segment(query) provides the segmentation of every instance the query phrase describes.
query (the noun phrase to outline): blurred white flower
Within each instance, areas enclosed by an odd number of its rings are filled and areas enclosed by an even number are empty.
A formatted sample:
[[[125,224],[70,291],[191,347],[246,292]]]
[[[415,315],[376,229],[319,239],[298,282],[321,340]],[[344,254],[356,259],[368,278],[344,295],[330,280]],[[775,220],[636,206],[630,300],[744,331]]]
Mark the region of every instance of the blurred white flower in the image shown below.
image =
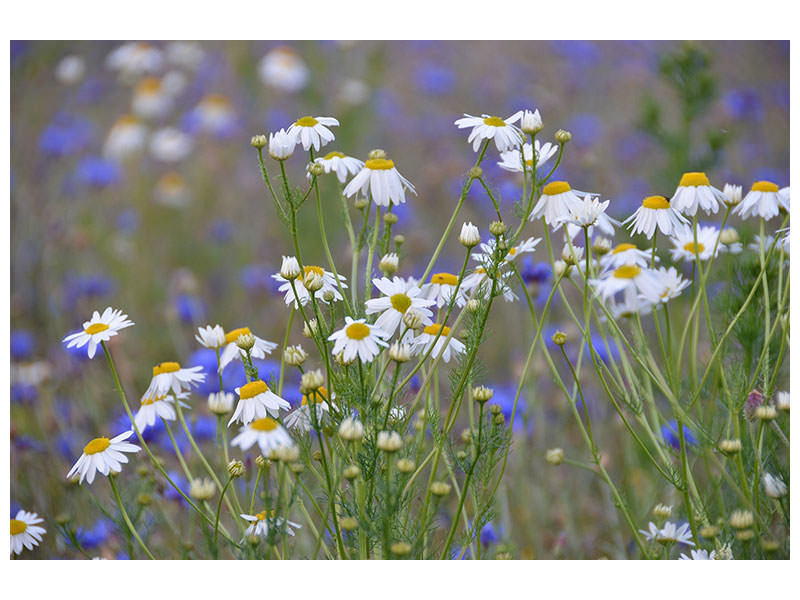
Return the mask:
[[[265,85],[276,88],[284,92],[293,93],[298,92],[306,86],[309,78],[309,71],[305,63],[299,55],[291,48],[282,46],[272,50],[263,57],[259,64],[259,76]]]

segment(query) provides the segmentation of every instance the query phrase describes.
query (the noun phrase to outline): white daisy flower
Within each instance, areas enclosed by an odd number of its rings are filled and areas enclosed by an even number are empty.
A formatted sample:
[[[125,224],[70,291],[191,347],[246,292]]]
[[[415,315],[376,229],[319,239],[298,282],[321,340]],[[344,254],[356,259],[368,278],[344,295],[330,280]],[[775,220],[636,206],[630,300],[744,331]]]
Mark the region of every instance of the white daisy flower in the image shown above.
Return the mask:
[[[691,556],[687,556],[685,553],[681,553],[679,560],[716,560],[716,552],[712,550],[710,553],[706,550],[699,549],[701,550],[690,550]]]
[[[289,127],[287,133],[295,142],[295,144],[301,144],[306,151],[313,147],[315,151],[319,151],[320,147],[325,145],[335,139],[334,135],[327,126],[339,126],[339,121],[331,117],[322,117],[304,116],[299,119]]]
[[[725,203],[727,198],[723,192],[711,186],[707,176],[702,172],[688,172],[683,174],[678,186],[670,201],[671,207],[687,216],[694,216],[699,208],[708,214],[718,212],[720,202]]]
[[[88,343],[88,358],[93,358],[96,352],[97,346],[115,336],[122,329],[134,325],[121,310],[114,309],[107,307],[101,315],[98,311],[94,311],[91,319],[83,323],[83,330],[66,336],[61,342],[67,343],[67,348],[75,347],[80,348]]]
[[[695,247],[695,234],[691,227],[679,233],[671,238],[674,247],[670,250],[673,260],[694,261],[696,257],[704,261],[719,254],[721,244],[717,243],[719,236],[719,232],[714,226],[700,226],[697,230],[696,239],[697,247]]]
[[[785,187],[780,189],[778,193],[778,200],[780,208],[789,213],[790,211],[790,186]]]
[[[436,341],[430,356],[434,359],[441,355],[443,362],[449,362],[451,357],[457,356],[461,354],[465,351],[465,345],[454,336],[446,343],[447,338],[450,334],[450,328],[437,323],[425,327],[420,334],[411,341],[411,350],[413,354],[424,354],[431,346]],[[436,338],[441,330],[441,334],[437,341]]]
[[[657,281],[661,290],[654,294],[655,289],[648,286],[641,296],[645,300],[653,304],[664,303],[679,296],[684,289],[690,285],[690,281],[681,277],[677,270],[673,267],[666,268],[662,267],[657,270],[649,271]]]
[[[157,72],[163,68],[164,58],[161,50],[145,42],[127,42],[114,49],[106,58],[105,64],[107,68],[118,72],[125,77]]]
[[[139,117],[146,120],[157,120],[162,119],[167,116],[174,106],[174,97],[169,92],[160,79],[153,77],[146,77],[139,82],[136,87],[134,93],[131,106],[134,114]]]
[[[366,314],[382,313],[375,322],[375,326],[384,331],[388,337],[393,335],[402,321],[404,315],[409,308],[417,310],[422,316],[424,325],[431,324],[433,313],[427,308],[436,302],[425,297],[416,280],[412,278],[406,280],[397,276],[391,279],[385,277],[380,279],[373,279],[373,283],[384,296],[366,301]]]
[[[85,61],[82,57],[75,55],[66,55],[58,64],[55,71],[55,77],[61,84],[72,85],[82,80],[86,72],[86,65]]]
[[[357,355],[362,362],[371,362],[380,352],[379,346],[387,347],[388,343],[384,340],[391,335],[376,325],[367,324],[364,319],[353,320],[350,316],[345,316],[345,326],[329,336],[328,340],[336,342],[331,353],[335,355],[342,353],[342,360],[346,362],[354,360]]]
[[[184,179],[179,173],[173,171],[167,173],[160,177],[156,183],[154,190],[154,200],[159,204],[173,208],[183,208],[189,205],[192,197],[191,192]]]
[[[190,135],[174,127],[165,127],[158,130],[151,136],[150,143],[150,151],[154,158],[163,162],[179,162],[189,156],[193,149],[194,144]]]
[[[504,262],[509,262],[524,254],[534,252],[536,247],[541,240],[541,238],[530,237],[510,249],[504,258]],[[492,238],[485,242],[480,244],[478,249],[482,252],[472,253],[472,259],[476,260],[484,265],[493,256],[496,245],[496,240]]]
[[[503,152],[517,148],[522,144],[523,138],[522,131],[513,124],[523,117],[523,111],[518,111],[505,120],[499,117],[486,114],[476,117],[465,113],[463,118],[458,119],[453,123],[460,129],[472,127],[472,130],[467,141],[473,144],[473,149],[477,152],[483,140],[494,139],[498,151]]]
[[[19,510],[14,518],[10,519],[10,549],[12,553],[18,555],[22,553],[23,547],[30,550],[39,545],[46,530],[37,524],[45,521],[36,513]]]
[[[149,397],[156,397],[164,395],[171,391],[175,394],[179,394],[185,390],[187,391],[197,384],[205,381],[205,376],[202,365],[188,368],[182,368],[178,362],[168,362],[163,362],[153,367],[153,376],[144,396]]]
[[[231,446],[239,447],[244,452],[251,448],[254,444],[258,444],[260,451],[263,456],[268,457],[272,450],[282,446],[294,446],[294,441],[284,427],[274,419],[270,417],[263,417],[254,420],[242,427],[239,434],[230,441]]]
[[[475,267],[474,271],[464,278],[460,287],[456,302],[456,306],[463,307],[472,295],[475,288],[480,288],[479,295],[486,298],[491,290],[491,281],[488,276],[484,267],[479,265]],[[511,274],[507,271],[499,275],[498,282],[498,286],[507,302],[513,302],[519,298],[507,284],[507,282]]]
[[[644,199],[641,206],[627,219],[623,223],[630,223],[631,234],[643,233],[648,239],[652,238],[657,228],[663,234],[670,236],[684,229],[689,225],[689,221],[671,206],[669,200],[662,196],[649,196]]]
[[[291,407],[289,402],[270,391],[266,383],[261,380],[254,380],[234,390],[240,398],[233,415],[228,425],[238,421],[245,425],[257,418],[265,418],[268,413],[273,417],[277,417],[281,408],[288,411]]]
[[[577,226],[577,228],[589,227],[593,225],[603,216],[610,201],[600,202],[598,198],[588,194],[577,202],[569,204],[567,213],[561,215],[559,219],[555,224],[558,225],[569,224]],[[613,235],[613,226],[610,233],[603,231],[609,235]]]
[[[309,431],[313,423],[312,420],[308,394],[304,394],[301,402],[301,406],[286,415],[285,422],[286,426],[292,429],[299,429],[305,431]],[[321,386],[314,393],[313,407],[316,412],[316,417],[318,424],[322,420],[324,416],[330,410],[327,387]]]
[[[544,218],[545,223],[556,229],[562,220],[569,217],[572,209],[580,204],[580,199],[576,192],[571,187],[569,183],[564,181],[553,181],[544,186],[541,195],[530,216],[530,220],[534,220],[540,217]]]
[[[226,336],[223,328],[218,324],[213,326],[209,325],[205,327],[199,327],[195,339],[203,346],[210,349],[217,349],[223,347],[226,343]]]
[[[310,73],[308,68],[302,58],[291,47],[281,46],[270,51],[261,59],[258,69],[259,76],[263,84],[288,93],[295,93],[301,90],[307,85]]]
[[[201,99],[192,112],[202,130],[211,133],[224,132],[232,127],[236,124],[236,112],[230,100],[222,94],[209,94]]]
[[[364,166],[347,185],[344,190],[345,197],[351,197],[360,192],[364,195],[371,194],[376,205],[381,206],[399,205],[406,201],[405,194],[406,189],[416,196],[415,187],[395,169],[393,160],[385,158],[370,158],[365,162]]]
[[[275,517],[273,509],[268,519],[266,511],[262,511],[254,515],[241,514],[240,517],[252,523],[245,531],[245,537],[252,535],[260,537],[266,537],[269,533],[270,526],[269,521],[274,521],[274,526],[284,530],[287,535],[294,536],[294,529],[301,528],[300,524],[286,520],[281,517]]]
[[[628,264],[633,264],[642,267],[646,267],[649,263],[651,259],[651,254],[645,251],[638,249],[634,244],[628,243],[623,243],[618,245],[600,259],[600,264],[603,269],[616,268]],[[659,261],[658,256],[655,261]]]
[[[329,291],[333,293],[334,300],[341,301],[342,297],[338,289],[335,275],[319,266],[312,266],[308,265],[303,267],[303,276],[308,275],[311,271],[317,274],[323,279],[323,286],[314,293],[314,297],[320,302],[328,303],[324,296]],[[277,289],[285,294],[284,299],[287,306],[294,303],[295,308],[299,308],[297,302],[290,280],[284,278],[279,273],[272,275],[273,279],[283,282]],[[294,280],[297,297],[304,307],[310,300],[310,294],[303,284],[304,277],[300,277]],[[343,275],[339,275],[340,284],[343,289],[347,289],[346,279]]]
[[[253,335],[255,342],[250,352],[252,358],[263,359],[277,347],[277,344],[261,338],[252,333],[248,327],[243,327],[232,330],[225,335],[225,343],[227,344],[220,357],[219,371],[221,372],[232,360],[237,359],[243,361],[248,353],[237,346],[236,341],[242,335]]]
[[[335,173],[340,183],[344,183],[349,176],[357,174],[364,166],[364,162],[356,158],[348,156],[341,152],[337,151],[332,151],[322,157],[315,158],[314,162],[322,165],[325,173]],[[310,172],[307,177],[311,178]]]
[[[608,300],[608,307],[609,311],[615,319],[632,317],[638,314],[641,316],[648,314],[652,311],[652,303],[644,299],[642,295],[637,293],[634,288],[628,288],[623,293],[621,301]],[[604,315],[601,320],[605,319]]]
[[[522,147],[522,153],[517,149],[507,151],[500,154],[501,161],[497,163],[499,167],[507,171],[520,173],[524,171],[530,172],[533,168],[533,157],[535,152],[537,169],[542,167],[558,152],[558,144],[553,144],[549,142],[540,145],[539,140],[534,140],[534,147],[529,143],[524,143]],[[524,159],[524,169],[523,166],[523,157]]]
[[[177,417],[174,405],[176,401],[180,402],[182,408],[191,408],[187,404],[181,401],[188,398],[188,393],[181,393],[176,397],[172,395],[148,396],[146,395],[141,398],[141,405],[134,418],[134,421],[139,431],[143,432],[147,427],[151,427],[155,425],[157,416],[167,420],[174,421]]]
[[[776,243],[773,235],[767,235],[764,239],[764,250],[766,254],[775,242],[776,246],[774,252],[776,255],[781,250],[788,255],[790,252],[790,236],[789,227],[786,228],[775,233],[782,233],[782,235],[778,238]],[[752,242],[748,245],[748,249],[758,253],[760,252],[761,243],[761,239],[759,235],[755,235]]]
[[[667,521],[659,531],[655,541],[663,543],[680,543],[692,546],[696,545],[691,540],[691,532],[689,524],[685,523],[679,526],[672,522]]]
[[[148,131],[146,126],[130,115],[124,115],[115,121],[110,130],[104,143],[103,150],[103,155],[111,159],[121,161],[132,155],[136,154],[144,148],[146,144]]]
[[[768,181],[757,181],[752,184],[751,190],[745,196],[742,201],[734,208],[732,212],[745,219],[755,216],[768,220],[778,215],[780,210],[783,206],[780,190],[776,184]],[[787,193],[786,204],[788,208],[788,195]]]
[[[660,293],[661,288],[657,280],[649,270],[634,264],[627,264],[607,272],[602,275],[600,279],[590,279],[589,284],[606,300],[621,291],[634,290],[646,296],[654,295]]]
[[[124,441],[132,435],[133,431],[129,430],[111,439],[103,437],[93,439],[86,445],[81,456],[65,477],[69,480],[75,475],[79,475],[79,485],[85,479],[91,485],[98,471],[106,477],[112,472],[118,474],[121,470],[121,465],[128,462],[128,458],[122,453],[133,453],[138,452],[142,449],[134,444]]]
[[[458,284],[458,276],[447,272],[440,272],[432,275],[429,283],[422,286],[422,293],[429,299],[435,301],[437,307],[440,308],[445,305],[449,304],[452,295]]]

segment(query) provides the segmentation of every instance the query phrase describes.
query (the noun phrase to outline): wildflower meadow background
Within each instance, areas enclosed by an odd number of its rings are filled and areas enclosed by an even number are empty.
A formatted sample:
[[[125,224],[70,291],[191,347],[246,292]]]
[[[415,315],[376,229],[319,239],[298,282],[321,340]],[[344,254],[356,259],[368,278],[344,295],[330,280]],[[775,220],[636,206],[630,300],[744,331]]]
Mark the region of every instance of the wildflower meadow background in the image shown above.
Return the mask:
[[[399,559],[789,558],[789,42],[16,42],[11,42],[11,322],[10,449],[11,554],[20,559],[392,558]]]

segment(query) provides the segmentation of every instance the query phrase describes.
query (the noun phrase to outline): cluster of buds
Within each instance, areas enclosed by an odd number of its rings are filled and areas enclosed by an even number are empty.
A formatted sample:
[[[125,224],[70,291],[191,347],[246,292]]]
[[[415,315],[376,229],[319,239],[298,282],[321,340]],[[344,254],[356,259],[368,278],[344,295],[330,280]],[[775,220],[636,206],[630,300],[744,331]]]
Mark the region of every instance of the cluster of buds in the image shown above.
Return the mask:
[[[377,448],[388,453],[392,453],[401,449],[404,445],[401,437],[397,432],[391,431],[382,431],[378,433],[376,444]]]

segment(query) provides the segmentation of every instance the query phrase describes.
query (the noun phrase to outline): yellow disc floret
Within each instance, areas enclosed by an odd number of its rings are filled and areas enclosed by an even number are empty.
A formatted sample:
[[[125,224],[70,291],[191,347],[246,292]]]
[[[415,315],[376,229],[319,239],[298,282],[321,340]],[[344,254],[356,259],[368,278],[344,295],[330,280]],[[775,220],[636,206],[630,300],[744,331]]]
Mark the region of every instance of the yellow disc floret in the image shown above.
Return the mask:
[[[365,165],[367,169],[374,170],[389,170],[394,168],[394,164],[393,160],[389,159],[370,159],[366,161]]]
[[[316,391],[314,397],[317,404],[323,403],[324,401],[328,399],[328,394],[327,390],[324,386],[320,386]],[[308,404],[308,395],[303,395],[301,403],[304,406]]]
[[[250,328],[246,327],[242,327],[233,330],[229,332],[225,335],[225,339],[226,343],[235,343],[238,338],[243,335],[251,334]]]
[[[369,326],[363,323],[355,322],[348,325],[345,329],[345,333],[348,338],[356,340],[361,340],[365,338],[370,335],[370,330]]]
[[[622,243],[613,249],[612,254],[617,254],[626,251],[634,249],[636,249],[636,245],[629,243]]]
[[[94,323],[89,326],[84,330],[86,334],[93,335],[109,329],[108,325],[104,323]]]
[[[436,336],[441,331],[441,337],[447,337],[450,332],[450,328],[437,323],[424,327],[423,332],[431,335]]]
[[[163,362],[153,367],[153,376],[155,376],[166,373],[171,373],[180,370],[180,364],[177,362]]]
[[[401,313],[405,313],[412,303],[412,301],[409,296],[403,293],[397,293],[390,297],[391,304],[394,309]]]
[[[15,519],[10,519],[10,535],[17,535],[25,532],[27,528],[27,524],[23,521]]]
[[[567,192],[571,190],[569,183],[565,181],[554,181],[549,183],[543,188],[542,193],[544,195],[556,195],[561,194]]]
[[[142,398],[141,403],[142,406],[150,405],[154,403],[159,402],[163,400],[168,396],[165,395],[156,396],[146,397]]]
[[[91,455],[99,453],[104,451],[110,446],[110,442],[109,438],[103,437],[92,439],[85,447],[84,450],[84,454]]]
[[[704,251],[704,246],[702,243],[698,243],[696,247],[694,242],[689,242],[684,245],[684,250],[694,255],[698,253],[698,255]]]
[[[262,418],[256,419],[250,423],[250,427],[255,430],[267,432],[275,430],[278,426],[278,422],[270,417],[266,417]]]
[[[669,200],[662,196],[654,195],[655,196],[650,196],[644,199],[642,205],[644,208],[661,210],[659,209],[668,209],[670,206]]]
[[[442,284],[454,286],[458,285],[458,277],[455,275],[450,273],[443,272],[431,275],[431,283],[438,284]]]
[[[768,181],[757,181],[752,184],[751,191],[766,192],[771,192],[775,193],[779,191],[778,185]]]
[[[295,125],[303,127],[312,127],[318,124],[318,120],[311,116],[305,116],[295,121]]]
[[[333,158],[345,158],[346,155],[344,153],[337,151],[331,151],[322,158],[325,160],[329,160]]]
[[[507,125],[507,124],[502,118],[495,116],[484,117],[483,121],[485,125],[496,127],[503,127]]]
[[[641,270],[640,266],[634,265],[625,265],[618,268],[614,271],[614,277],[624,279],[632,279],[636,277],[640,274]]]
[[[693,187],[702,186],[709,186],[710,183],[708,178],[704,172],[688,172],[683,174],[680,181],[679,186]]]
[[[257,380],[244,384],[239,390],[240,399],[245,400],[256,396],[268,390],[267,384],[261,380]]]
[[[312,272],[320,276],[320,277],[324,277],[324,270],[322,267],[316,266],[305,266],[304,269],[304,275],[307,275]]]

